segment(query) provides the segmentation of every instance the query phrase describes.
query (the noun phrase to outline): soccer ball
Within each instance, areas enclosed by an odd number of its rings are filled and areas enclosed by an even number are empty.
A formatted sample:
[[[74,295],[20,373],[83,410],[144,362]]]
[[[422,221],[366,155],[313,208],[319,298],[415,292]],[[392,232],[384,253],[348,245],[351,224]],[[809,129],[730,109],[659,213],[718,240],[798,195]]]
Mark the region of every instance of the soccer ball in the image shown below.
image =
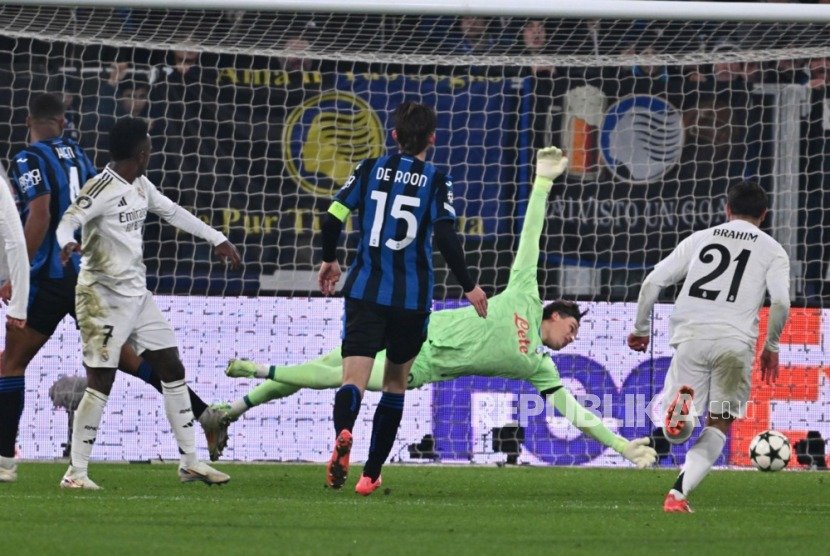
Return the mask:
[[[786,436],[778,431],[771,430],[767,430],[756,435],[751,442],[749,448],[750,459],[756,468],[762,471],[777,471],[782,469],[787,466],[791,456],[791,446]]]

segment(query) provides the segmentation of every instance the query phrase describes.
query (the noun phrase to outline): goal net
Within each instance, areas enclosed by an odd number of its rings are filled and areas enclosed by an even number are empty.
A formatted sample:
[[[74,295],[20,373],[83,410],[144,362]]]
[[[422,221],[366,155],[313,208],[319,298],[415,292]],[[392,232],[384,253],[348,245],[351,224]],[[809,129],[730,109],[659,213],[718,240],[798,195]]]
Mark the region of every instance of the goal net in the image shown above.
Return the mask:
[[[47,90],[65,95],[68,127],[100,169],[107,161],[108,130],[117,118],[128,114],[150,118],[154,152],[147,175],[164,193],[228,236],[244,255],[244,269],[235,273],[212,261],[209,246],[149,218],[145,252],[150,288],[162,296],[175,322],[188,369],[211,369],[196,378],[206,398],[223,399],[242,393],[251,383],[228,384],[214,363],[237,355],[295,364],[337,347],[340,305],[314,297],[318,234],[322,215],[356,161],[391,149],[390,114],[400,101],[414,99],[437,108],[438,140],[430,160],[453,174],[459,227],[470,264],[489,293],[499,292],[506,284],[532,178],[534,148],[561,145],[570,159],[567,173],[551,194],[538,277],[542,298],[578,298],[593,307],[574,350],[553,356],[570,386],[585,395],[632,397],[643,406],[629,426],[622,405],[603,414],[609,425],[630,437],[652,431],[645,407],[660,390],[670,351],[666,344],[665,313],[656,315],[655,350],[647,361],[620,348],[633,320],[633,306],[644,274],[688,233],[723,221],[726,187],[745,178],[757,179],[771,195],[774,210],[764,227],[791,255],[793,304],[805,307],[789,328],[792,376],[810,376],[766,395],[763,418],[768,427],[803,430],[828,378],[815,360],[825,300],[830,296],[830,207],[825,192],[830,190],[830,18],[798,22],[559,18],[510,15],[499,17],[187,9],[27,6],[2,5],[0,13],[0,157],[7,166],[27,141],[26,106],[31,95]],[[509,410],[529,387],[510,382],[467,379],[433,386],[411,416],[397,450],[432,434],[444,459],[493,459],[493,430],[510,422]],[[295,440],[307,424],[329,431],[330,392],[301,394],[277,407],[290,424],[262,436],[275,421],[243,420],[231,454],[241,459],[324,459],[328,444],[310,447]],[[616,462],[559,417],[544,415],[526,426],[525,461],[554,463]],[[437,255],[436,308],[456,303],[462,293]],[[746,464],[747,427],[727,461]],[[74,354],[56,360],[70,373],[82,368]],[[781,398],[800,408],[796,418],[775,405]],[[349,225],[346,245],[353,248],[358,231]],[[830,422],[817,422],[827,437]]]

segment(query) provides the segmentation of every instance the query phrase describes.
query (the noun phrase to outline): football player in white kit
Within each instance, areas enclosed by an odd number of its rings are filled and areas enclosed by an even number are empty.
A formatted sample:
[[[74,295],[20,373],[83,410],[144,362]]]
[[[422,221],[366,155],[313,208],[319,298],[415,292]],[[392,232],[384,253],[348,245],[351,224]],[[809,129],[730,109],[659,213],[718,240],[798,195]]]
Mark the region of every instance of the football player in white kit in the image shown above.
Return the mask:
[[[665,433],[670,442],[679,443],[689,439],[698,415],[707,414],[706,426],[688,453],[680,474],[663,502],[666,512],[692,512],[686,497],[704,478],[722,451],[732,422],[744,415],[749,396],[752,362],[759,331],[759,312],[768,290],[771,301],[766,339],[760,358],[761,378],[769,383],[777,379],[779,338],[788,316],[790,280],[789,259],[782,245],[758,228],[767,214],[768,200],[764,189],[752,182],[742,182],[727,191],[726,223],[694,233],[678,244],[672,253],[655,266],[643,282],[639,296],[635,328],[628,338],[628,346],[635,351],[645,351],[649,343],[652,309],[662,288],[684,280],[670,319],[670,344],[676,349],[664,384]]]
[[[83,344],[83,357],[89,385],[74,416],[70,466],[61,482],[63,488],[99,489],[88,477],[88,463],[106,402],[112,386],[122,345],[129,342],[138,354],[148,361],[161,377],[165,409],[180,450],[179,478],[182,482],[201,481],[210,484],[226,483],[230,477],[198,460],[196,453],[192,410],[185,383],[185,370],[179,357],[173,330],[164,318],[146,287],[146,270],[143,260],[143,225],[147,213],[151,211],[178,228],[210,242],[216,255],[236,267],[240,261],[238,252],[222,233],[213,229],[159,192],[154,184],[144,176],[150,156],[151,144],[146,120],[127,117],[117,121],[110,132],[110,152],[112,161],[103,172],[85,184],[76,200],[64,214],[56,233],[64,262],[75,251],[82,250],[81,268],[76,289],[76,314]],[[82,242],[78,244],[73,234],[82,227]]]

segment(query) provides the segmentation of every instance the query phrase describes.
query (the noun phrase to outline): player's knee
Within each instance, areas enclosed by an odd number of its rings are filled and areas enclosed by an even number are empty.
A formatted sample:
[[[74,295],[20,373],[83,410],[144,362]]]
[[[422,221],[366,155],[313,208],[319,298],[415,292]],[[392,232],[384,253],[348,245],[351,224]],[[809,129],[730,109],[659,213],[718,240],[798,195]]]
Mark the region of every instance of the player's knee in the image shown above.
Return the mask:
[[[87,368],[87,387],[105,395],[109,395],[114,382],[116,369],[100,368]]]
[[[156,351],[145,351],[142,355],[147,360],[163,382],[170,382],[185,379],[185,369],[178,355],[178,351],[174,348],[169,348]]]

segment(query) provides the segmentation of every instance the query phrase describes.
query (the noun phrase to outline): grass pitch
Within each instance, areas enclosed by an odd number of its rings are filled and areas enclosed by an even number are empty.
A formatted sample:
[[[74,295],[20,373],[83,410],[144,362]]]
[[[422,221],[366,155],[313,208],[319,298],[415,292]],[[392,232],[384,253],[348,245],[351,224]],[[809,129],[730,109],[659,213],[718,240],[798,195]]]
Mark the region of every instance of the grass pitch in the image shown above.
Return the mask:
[[[106,490],[98,492],[64,491],[57,487],[66,465],[21,463],[18,482],[0,485],[0,538],[7,554],[288,554],[293,553],[366,554],[439,553],[492,554],[612,553],[616,554],[671,553],[702,554],[802,554],[826,552],[830,518],[830,473],[812,472],[775,473],[714,471],[691,497],[696,514],[663,514],[661,500],[677,474],[672,470],[629,470],[558,468],[504,468],[420,466],[386,466],[383,487],[366,499],[353,493],[359,464],[342,492],[323,488],[323,465],[216,465],[233,476],[230,483],[221,487],[179,483],[174,465],[92,464],[91,477]]]

